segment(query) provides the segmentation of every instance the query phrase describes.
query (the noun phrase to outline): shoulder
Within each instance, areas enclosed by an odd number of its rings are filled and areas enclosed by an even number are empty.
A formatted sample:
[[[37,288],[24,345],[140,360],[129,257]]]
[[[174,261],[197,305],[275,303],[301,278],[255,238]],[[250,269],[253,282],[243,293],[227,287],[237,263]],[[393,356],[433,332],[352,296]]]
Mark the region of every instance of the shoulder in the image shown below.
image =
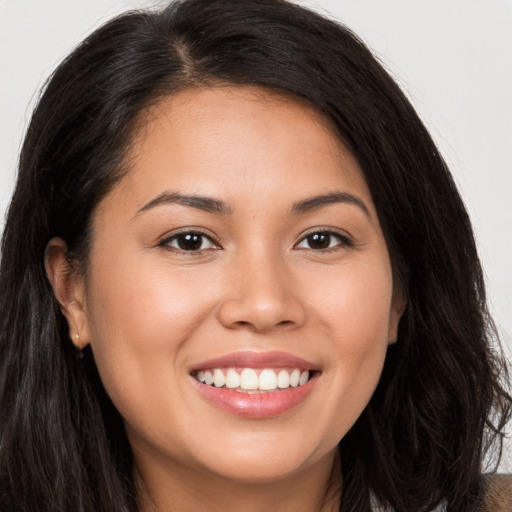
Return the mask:
[[[494,475],[489,475],[485,477],[485,497],[482,509],[482,512],[510,512],[512,509],[512,474],[496,474]]]

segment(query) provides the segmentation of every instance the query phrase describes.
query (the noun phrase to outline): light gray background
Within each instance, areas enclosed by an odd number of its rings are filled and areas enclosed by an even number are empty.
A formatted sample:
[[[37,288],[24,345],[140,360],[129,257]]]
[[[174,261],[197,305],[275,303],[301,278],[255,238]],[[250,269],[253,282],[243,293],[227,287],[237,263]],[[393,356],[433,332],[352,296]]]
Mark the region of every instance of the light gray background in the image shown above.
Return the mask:
[[[350,27],[371,46],[410,98],[429,128],[452,170],[471,214],[487,278],[490,302],[507,351],[512,354],[512,115],[512,0],[345,0],[298,1],[335,16]],[[163,1],[131,0],[0,0],[0,215],[5,211],[13,188],[17,156],[24,131],[41,84],[62,58],[94,28],[114,15],[127,9],[163,5]],[[512,444],[509,439],[501,470],[512,472]]]

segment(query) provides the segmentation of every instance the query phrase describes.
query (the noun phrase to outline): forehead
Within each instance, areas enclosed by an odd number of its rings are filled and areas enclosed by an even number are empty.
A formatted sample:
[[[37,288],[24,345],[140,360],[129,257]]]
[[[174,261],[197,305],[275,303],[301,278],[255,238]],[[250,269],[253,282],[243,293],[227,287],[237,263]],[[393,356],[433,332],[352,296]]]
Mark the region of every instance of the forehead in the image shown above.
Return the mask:
[[[330,121],[304,102],[266,89],[256,87],[223,85],[219,86],[186,89],[163,99],[140,115],[138,127],[127,157],[129,172],[117,188],[134,190],[141,203],[152,194],[156,195],[167,189],[214,196],[221,194],[234,200],[238,197],[267,197],[272,189],[279,189],[283,195],[301,195],[332,192],[332,189],[353,189],[370,201],[370,194],[357,161],[340,140]]]

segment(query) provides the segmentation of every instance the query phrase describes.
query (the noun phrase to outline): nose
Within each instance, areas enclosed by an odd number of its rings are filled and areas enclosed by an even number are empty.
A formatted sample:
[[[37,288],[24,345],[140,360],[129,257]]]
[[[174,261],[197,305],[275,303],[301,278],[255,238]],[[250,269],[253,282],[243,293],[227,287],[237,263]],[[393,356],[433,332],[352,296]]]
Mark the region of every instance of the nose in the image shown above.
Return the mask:
[[[278,328],[292,329],[304,324],[306,314],[303,303],[300,299],[300,290],[289,269],[281,262],[276,262],[276,258],[265,257],[261,255],[241,259],[236,266],[232,266],[227,280],[224,298],[218,310],[218,317],[221,324],[230,329],[245,328],[255,332],[263,333]]]

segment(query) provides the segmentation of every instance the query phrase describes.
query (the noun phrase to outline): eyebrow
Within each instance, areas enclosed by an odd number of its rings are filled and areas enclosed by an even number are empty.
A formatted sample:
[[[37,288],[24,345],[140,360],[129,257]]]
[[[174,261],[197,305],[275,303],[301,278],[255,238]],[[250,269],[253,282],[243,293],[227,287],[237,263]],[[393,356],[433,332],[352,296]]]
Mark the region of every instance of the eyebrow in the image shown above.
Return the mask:
[[[356,196],[349,193],[339,191],[341,192],[334,192],[309,198],[296,203],[292,206],[291,213],[294,214],[302,214],[311,212],[322,208],[326,206],[338,203],[342,203],[354,205],[360,208],[370,220],[372,219],[370,212],[363,200]]]
[[[232,210],[228,203],[209,197],[197,195],[185,195],[175,192],[166,191],[151,200],[138,210],[136,215],[142,212],[162,205],[173,204],[178,204],[184,206],[193,208],[210,213],[229,215],[232,214]]]
[[[205,196],[195,195],[184,195],[178,192],[174,192],[166,191],[149,201],[141,208],[137,211],[136,216],[140,213],[162,205],[172,204],[176,204],[197,209],[209,213],[228,215],[233,213],[229,204],[224,201]],[[291,209],[291,215],[298,215],[308,213],[322,208],[329,205],[340,203],[351,204],[360,208],[371,221],[371,216],[369,210],[361,198],[346,192],[334,192],[316,196],[294,203]]]

